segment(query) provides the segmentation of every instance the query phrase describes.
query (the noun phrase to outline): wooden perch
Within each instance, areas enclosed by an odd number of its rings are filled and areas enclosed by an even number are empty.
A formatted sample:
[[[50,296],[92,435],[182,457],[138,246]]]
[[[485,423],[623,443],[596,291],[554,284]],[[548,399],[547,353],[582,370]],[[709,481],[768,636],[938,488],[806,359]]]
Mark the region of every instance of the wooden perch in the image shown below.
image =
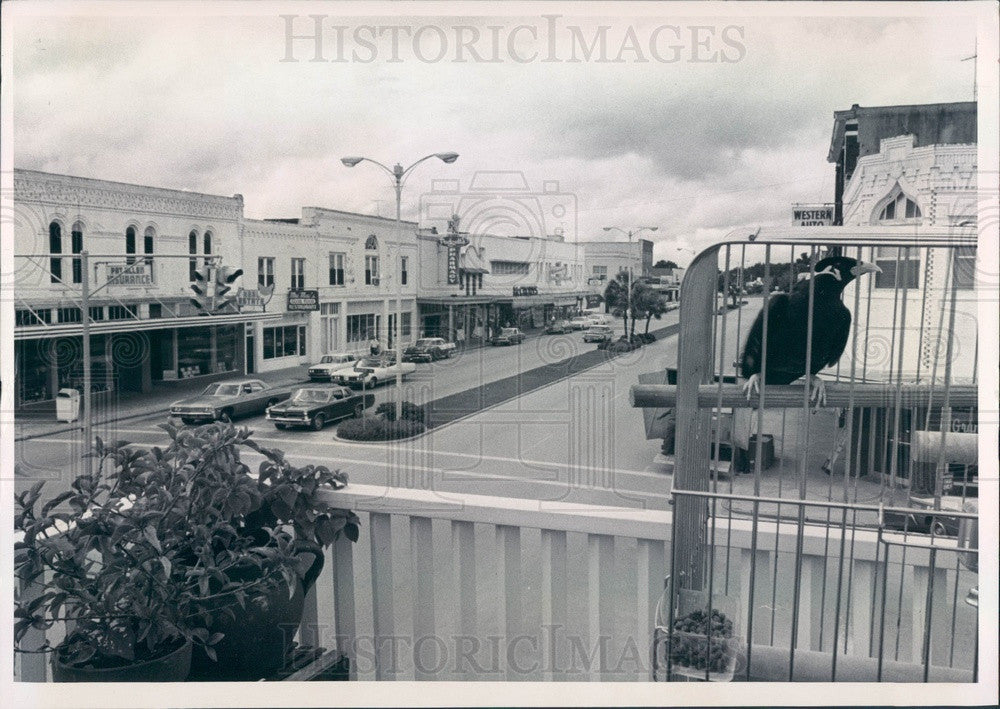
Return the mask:
[[[893,384],[871,383],[855,384],[828,382],[826,386],[826,408],[847,408],[849,403],[855,408],[873,407],[880,408],[894,408],[898,403],[901,408],[934,406],[939,408],[945,404],[945,392],[943,385],[917,384],[904,384],[898,388]],[[740,385],[726,384],[703,384],[699,386],[698,401],[699,408],[712,408],[720,405],[724,408],[755,408],[760,401],[759,394],[752,395],[749,402]],[[672,408],[676,406],[678,386],[674,385],[636,384],[631,386],[630,397],[632,406],[638,408]],[[799,408],[803,407],[804,385],[767,385],[764,392],[764,408]],[[978,390],[976,386],[952,384],[948,396],[948,405],[953,408],[978,406]]]

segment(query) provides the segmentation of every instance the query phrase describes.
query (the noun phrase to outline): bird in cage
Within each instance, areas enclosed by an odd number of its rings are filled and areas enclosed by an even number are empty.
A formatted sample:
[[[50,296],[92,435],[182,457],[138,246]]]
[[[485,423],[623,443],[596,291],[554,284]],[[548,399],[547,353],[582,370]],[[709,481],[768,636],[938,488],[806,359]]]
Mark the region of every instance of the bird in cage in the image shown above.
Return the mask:
[[[764,354],[764,310],[758,314],[748,334],[740,360],[741,376],[747,380],[743,388],[748,400],[760,390],[762,365],[766,367],[763,379],[767,384],[784,385],[808,375],[811,384],[810,401],[821,407],[826,403],[825,383],[816,375],[821,369],[835,365],[843,353],[849,337],[852,315],[842,301],[843,289],[855,278],[868,273],[882,273],[877,265],[842,256],[832,256],[821,259],[815,266],[813,279],[806,278],[795,283],[790,292],[771,295],[767,308],[767,331],[766,364]],[[807,338],[810,320],[812,325],[810,361],[806,368]],[[814,283],[810,313],[810,282]]]

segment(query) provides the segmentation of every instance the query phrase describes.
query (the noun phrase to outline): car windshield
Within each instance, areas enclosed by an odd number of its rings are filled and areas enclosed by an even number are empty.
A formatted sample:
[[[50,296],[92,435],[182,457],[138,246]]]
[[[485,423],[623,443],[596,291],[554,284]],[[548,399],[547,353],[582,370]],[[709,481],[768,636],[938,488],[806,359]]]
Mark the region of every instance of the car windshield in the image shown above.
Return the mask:
[[[210,384],[203,392],[203,396],[234,396],[238,394],[240,389],[240,384]]]
[[[502,334],[507,335],[515,334],[518,330],[515,328],[503,328],[502,330]]]
[[[591,331],[598,332],[609,332],[610,328],[606,326],[595,326],[589,329],[593,330]]]
[[[421,338],[423,339],[418,339],[416,343],[415,343],[417,347],[425,346],[429,346],[435,344],[435,340],[427,338]]]
[[[364,366],[359,366],[355,368],[357,372],[366,373],[371,373],[374,371],[372,368]]]
[[[381,360],[368,358],[363,360],[354,367],[359,370],[365,368],[369,369],[371,368],[380,366],[382,364]]]
[[[291,399],[292,403],[301,404],[316,404],[325,403],[330,400],[331,392],[329,389],[299,389],[293,395]]]

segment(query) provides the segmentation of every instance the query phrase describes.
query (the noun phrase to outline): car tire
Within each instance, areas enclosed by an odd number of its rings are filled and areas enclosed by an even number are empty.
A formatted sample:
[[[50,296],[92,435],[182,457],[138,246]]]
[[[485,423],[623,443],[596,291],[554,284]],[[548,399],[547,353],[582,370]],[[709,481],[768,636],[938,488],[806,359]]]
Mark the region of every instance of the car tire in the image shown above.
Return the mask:
[[[219,419],[221,422],[228,423],[232,423],[233,413],[231,409],[224,409],[220,414]]]
[[[353,415],[356,418],[363,418],[365,408],[363,403],[359,403],[355,405]]]
[[[372,388],[373,390],[376,386],[377,388],[378,381],[376,377],[372,377],[368,385],[367,384],[367,388]],[[366,388],[363,385],[362,389]]]
[[[322,430],[326,422],[326,418],[324,414],[318,412],[312,419],[310,423],[311,426],[314,431],[318,431]]]
[[[286,430],[288,426],[286,425],[288,424],[280,423],[275,423],[274,425],[276,429],[281,430]]]
[[[266,404],[265,409],[275,405],[276,404],[280,401],[276,398],[272,398],[268,400]]]
[[[195,425],[196,421],[194,419],[182,417],[181,420],[184,425],[191,426]]]

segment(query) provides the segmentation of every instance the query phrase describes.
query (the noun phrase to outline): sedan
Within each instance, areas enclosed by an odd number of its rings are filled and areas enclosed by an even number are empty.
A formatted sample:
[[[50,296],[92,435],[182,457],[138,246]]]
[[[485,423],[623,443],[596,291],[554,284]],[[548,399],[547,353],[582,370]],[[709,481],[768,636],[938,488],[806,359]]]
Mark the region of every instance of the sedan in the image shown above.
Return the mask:
[[[288,400],[269,407],[266,412],[266,418],[274,423],[276,428],[283,429],[293,426],[300,427],[309,427],[317,431],[321,430],[327,422],[352,417],[361,417],[366,409],[374,403],[374,394],[356,393],[347,387],[339,386],[329,386],[321,387],[311,386],[296,389]]]
[[[511,327],[507,328],[505,327],[490,340],[491,344],[495,346],[504,345],[520,344],[524,341],[525,337],[524,333],[517,328]]]
[[[569,321],[571,328],[575,330],[584,330],[591,326],[591,319],[587,316],[578,316],[573,318]]]
[[[613,331],[611,327],[602,325],[597,325],[589,328],[584,334],[583,338],[585,342],[610,342],[613,338]]]
[[[219,420],[228,422],[237,417],[264,413],[266,408],[288,398],[291,392],[285,390],[276,390],[259,380],[248,379],[209,384],[201,394],[174,402],[170,408],[170,415],[178,417],[187,425]]]
[[[550,323],[546,328],[545,332],[548,334],[565,334],[573,329],[569,321],[563,320],[558,320]]]

